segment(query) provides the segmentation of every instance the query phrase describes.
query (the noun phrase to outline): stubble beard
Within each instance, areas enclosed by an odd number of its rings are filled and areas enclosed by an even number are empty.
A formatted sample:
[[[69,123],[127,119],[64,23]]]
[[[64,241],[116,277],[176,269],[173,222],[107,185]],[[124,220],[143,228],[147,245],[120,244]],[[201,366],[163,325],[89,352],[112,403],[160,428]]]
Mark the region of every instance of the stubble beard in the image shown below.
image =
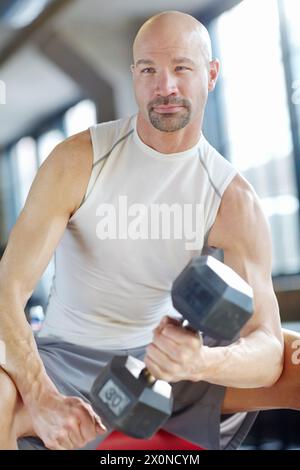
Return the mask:
[[[166,99],[161,99],[149,103],[148,108],[148,113],[149,119],[152,125],[157,129],[163,132],[174,132],[183,128],[190,122],[191,118],[191,108],[190,104],[187,100],[183,100],[177,101]],[[155,106],[162,105],[160,104],[166,105],[170,104],[174,105],[183,106],[181,110],[175,113],[158,113],[152,108]]]

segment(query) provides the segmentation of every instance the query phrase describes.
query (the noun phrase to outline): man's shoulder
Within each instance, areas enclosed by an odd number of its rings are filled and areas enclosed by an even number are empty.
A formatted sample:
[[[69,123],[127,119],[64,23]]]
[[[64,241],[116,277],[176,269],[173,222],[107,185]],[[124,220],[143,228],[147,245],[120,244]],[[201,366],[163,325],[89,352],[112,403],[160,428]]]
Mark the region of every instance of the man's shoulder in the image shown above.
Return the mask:
[[[228,216],[229,213],[236,214],[240,214],[240,212],[249,209],[253,206],[258,199],[256,193],[254,189],[248,181],[239,173],[237,173],[223,194],[218,215],[223,216]]]
[[[70,171],[74,170],[76,171],[82,169],[91,167],[93,163],[93,155],[94,151],[97,151],[97,142],[93,141],[91,132],[95,132],[99,139],[95,138],[103,145],[110,144],[114,142],[118,135],[123,135],[126,130],[131,130],[132,126],[132,116],[120,119],[96,124],[78,133],[72,135],[64,140],[56,146],[52,153],[52,158],[58,166],[65,167]],[[96,145],[96,149],[93,149],[93,145]]]
[[[91,167],[93,160],[93,153],[90,133],[88,129],[75,134],[67,138],[58,144],[52,151],[47,160],[53,165],[62,171],[70,173],[80,171],[87,167]]]
[[[87,129],[85,130],[80,132],[72,135],[61,142],[57,147],[62,153],[64,152],[68,152],[71,150],[75,152],[84,148],[87,149],[92,146],[91,145],[91,138],[90,131],[91,130]]]
[[[64,203],[67,204],[71,212],[77,209],[82,200],[91,172],[93,161],[93,155],[90,135],[89,130],[85,130],[67,138],[61,142],[53,149],[40,168],[37,177],[38,181],[45,187],[51,187],[52,194],[56,196],[63,194]]]

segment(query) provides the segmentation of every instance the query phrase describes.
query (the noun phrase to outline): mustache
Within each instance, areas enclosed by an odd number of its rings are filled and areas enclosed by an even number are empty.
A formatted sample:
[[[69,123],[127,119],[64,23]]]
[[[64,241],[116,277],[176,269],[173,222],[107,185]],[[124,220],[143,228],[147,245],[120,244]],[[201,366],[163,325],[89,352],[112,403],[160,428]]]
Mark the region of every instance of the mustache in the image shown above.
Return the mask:
[[[183,106],[187,108],[190,108],[190,104],[188,100],[183,98],[174,97],[170,97],[166,96],[168,97],[158,97],[153,100],[149,102],[148,107],[149,110],[152,110],[153,107],[163,105],[172,105]]]

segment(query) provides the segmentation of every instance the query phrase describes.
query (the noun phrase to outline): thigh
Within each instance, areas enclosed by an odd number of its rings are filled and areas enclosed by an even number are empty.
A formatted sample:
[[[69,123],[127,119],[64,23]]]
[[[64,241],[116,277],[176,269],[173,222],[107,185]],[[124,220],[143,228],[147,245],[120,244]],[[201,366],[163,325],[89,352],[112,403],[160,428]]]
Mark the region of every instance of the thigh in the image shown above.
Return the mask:
[[[267,410],[270,409],[281,409],[285,408],[292,409],[300,409],[300,333],[290,330],[283,329],[284,339],[284,365],[282,374],[278,381],[273,386],[266,388],[243,389],[227,388],[222,407],[222,413],[233,413],[241,411]]]
[[[76,396],[87,402],[91,403],[90,392],[93,382],[103,367],[111,360],[114,355],[127,353],[127,351],[105,351],[93,349],[86,347],[64,342],[56,338],[42,337],[36,339],[38,350],[48,376],[53,382],[60,393],[66,396]],[[28,432],[18,441],[19,448],[23,450],[46,450],[41,440]],[[90,442],[84,449],[95,449],[101,440],[105,439],[105,435],[99,435],[95,440]]]
[[[173,408],[173,412],[171,416],[164,425],[163,429],[198,445],[203,448],[216,450],[220,448],[220,425],[221,405],[223,401],[225,388],[221,386],[203,382],[181,381],[173,384],[172,388],[174,401]]]
[[[183,381],[173,385],[174,404],[172,416],[168,420],[162,428],[167,431],[181,437],[198,445],[203,448],[211,450],[224,449],[237,449],[246,436],[256,417],[256,413],[235,413],[231,417],[223,416],[221,410],[226,388],[222,386],[205,382],[195,382]]]

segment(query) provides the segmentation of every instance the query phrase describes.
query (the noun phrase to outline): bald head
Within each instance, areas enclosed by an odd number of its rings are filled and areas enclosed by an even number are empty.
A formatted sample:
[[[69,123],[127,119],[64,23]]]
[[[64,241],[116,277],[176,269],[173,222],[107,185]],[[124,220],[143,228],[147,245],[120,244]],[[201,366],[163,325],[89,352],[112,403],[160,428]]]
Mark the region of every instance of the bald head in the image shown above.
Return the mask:
[[[204,110],[209,92],[214,88],[218,72],[218,63],[217,59],[212,60],[211,44],[208,32],[200,22],[190,15],[176,11],[168,11],[156,15],[147,20],[141,27],[136,36],[133,47],[134,63],[131,68],[133,76],[134,91],[139,110],[139,125],[144,125],[149,131],[153,128],[165,133],[174,133],[185,128],[197,132],[202,124]]]
[[[193,17],[191,15],[177,11],[167,11],[158,14],[148,19],[140,28],[135,38],[133,46],[133,50],[134,64],[140,52],[145,46],[150,47],[155,47],[155,44],[159,44],[161,49],[176,47],[180,45],[198,47],[207,65],[212,58],[212,52],[209,34],[205,26]]]

